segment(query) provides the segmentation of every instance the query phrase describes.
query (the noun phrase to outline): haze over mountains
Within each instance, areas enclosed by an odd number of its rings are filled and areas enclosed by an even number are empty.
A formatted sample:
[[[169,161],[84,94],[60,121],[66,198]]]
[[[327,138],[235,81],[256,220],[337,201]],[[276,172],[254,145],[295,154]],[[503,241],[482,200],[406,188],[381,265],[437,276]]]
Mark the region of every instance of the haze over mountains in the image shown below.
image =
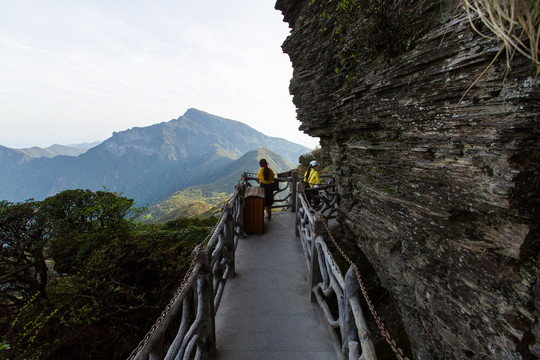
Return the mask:
[[[52,149],[40,152],[37,147],[31,152],[12,149],[0,146],[0,200],[21,201],[31,198],[40,200],[67,189],[82,189],[115,191],[135,200],[137,205],[154,204],[179,191],[196,186],[211,188],[215,191],[233,192],[234,187],[229,183],[233,178],[235,184],[243,171],[257,171],[259,151],[245,157],[251,151],[266,147],[276,152],[263,152],[273,157],[272,162],[279,167],[276,172],[285,171],[296,166],[299,156],[311,150],[305,147],[280,138],[269,137],[242,123],[206,113],[196,109],[190,109],[178,119],[142,128],[136,128],[114,133],[111,138],[81,154],[66,153],[68,149],[55,146],[57,153],[52,153]]]

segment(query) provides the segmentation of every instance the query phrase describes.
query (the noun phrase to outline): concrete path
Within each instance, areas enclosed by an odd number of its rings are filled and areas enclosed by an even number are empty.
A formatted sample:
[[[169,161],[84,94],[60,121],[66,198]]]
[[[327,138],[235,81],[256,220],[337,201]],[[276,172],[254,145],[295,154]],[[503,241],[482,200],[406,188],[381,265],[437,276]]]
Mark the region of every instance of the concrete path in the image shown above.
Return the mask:
[[[295,237],[295,217],[293,212],[278,212],[273,214],[272,221],[265,220],[265,230],[263,235],[250,235],[244,239],[240,239],[236,253],[236,277],[228,280],[216,318],[217,360],[325,360],[337,358],[328,326],[318,305],[310,302],[310,294],[306,264],[299,239]]]

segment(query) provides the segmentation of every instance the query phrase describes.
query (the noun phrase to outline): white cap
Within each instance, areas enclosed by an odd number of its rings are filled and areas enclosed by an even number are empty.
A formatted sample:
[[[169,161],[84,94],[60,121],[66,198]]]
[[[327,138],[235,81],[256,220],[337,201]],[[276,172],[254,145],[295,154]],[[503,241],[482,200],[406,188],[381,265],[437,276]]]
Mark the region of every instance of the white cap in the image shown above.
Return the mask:
[[[317,166],[319,165],[317,161],[314,160],[310,162],[310,166],[312,167]]]

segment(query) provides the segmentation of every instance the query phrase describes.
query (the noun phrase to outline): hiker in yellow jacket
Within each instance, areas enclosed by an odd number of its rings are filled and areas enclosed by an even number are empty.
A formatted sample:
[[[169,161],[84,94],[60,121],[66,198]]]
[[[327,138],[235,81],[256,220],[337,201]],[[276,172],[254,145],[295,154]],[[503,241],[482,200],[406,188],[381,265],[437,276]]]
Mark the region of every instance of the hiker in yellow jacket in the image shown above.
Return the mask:
[[[310,189],[311,188],[315,187],[315,185],[320,185],[321,181],[318,170],[319,166],[318,162],[314,160],[312,161],[311,161],[309,166],[305,174],[304,175],[304,183],[308,184]]]
[[[316,160],[312,160],[304,176],[304,183],[306,188],[313,188],[319,186],[321,183],[321,181],[318,170],[319,166],[318,162]],[[313,200],[314,205],[317,205],[320,200],[313,196],[312,192],[306,192],[306,196],[307,200],[311,202]]]
[[[267,219],[271,221],[272,207],[274,200],[273,196],[274,184],[274,177],[275,175],[273,171],[268,165],[267,161],[264,159],[259,160],[260,169],[258,175],[260,186],[264,188],[265,192],[264,202],[263,205],[267,212]]]

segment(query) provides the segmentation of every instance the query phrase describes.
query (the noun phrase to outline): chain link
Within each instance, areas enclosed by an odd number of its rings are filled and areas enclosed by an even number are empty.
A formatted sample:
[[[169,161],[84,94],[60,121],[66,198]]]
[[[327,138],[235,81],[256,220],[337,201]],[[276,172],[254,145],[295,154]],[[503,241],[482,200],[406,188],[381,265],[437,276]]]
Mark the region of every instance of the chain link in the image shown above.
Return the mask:
[[[410,360],[406,357],[404,357],[403,352],[397,345],[396,343],[391,337],[390,333],[386,329],[384,324],[378,315],[368,295],[365,287],[361,278],[360,272],[358,268],[350,259],[345,253],[339,245],[333,236],[328,226],[327,219],[320,213],[316,212],[316,213],[322,221],[328,235],[334,245],[343,258],[346,260],[349,265],[353,267],[356,277],[359,283],[360,288],[369,308],[371,313],[374,318],[381,333],[396,355],[399,360]]]

